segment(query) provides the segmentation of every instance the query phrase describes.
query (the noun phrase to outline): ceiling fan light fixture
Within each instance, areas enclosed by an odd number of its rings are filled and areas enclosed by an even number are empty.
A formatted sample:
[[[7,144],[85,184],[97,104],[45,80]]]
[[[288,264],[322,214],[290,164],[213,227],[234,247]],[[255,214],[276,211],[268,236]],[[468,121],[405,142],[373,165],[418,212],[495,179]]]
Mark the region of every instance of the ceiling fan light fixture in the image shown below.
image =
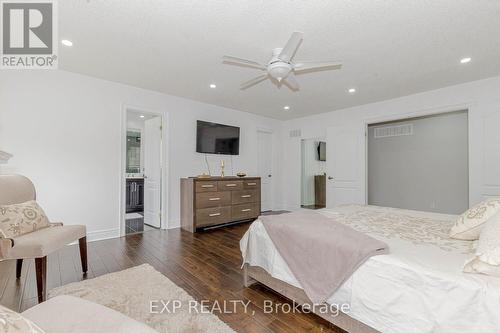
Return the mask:
[[[281,62],[275,62],[277,63],[270,64],[268,68],[268,71],[269,75],[280,82],[285,78],[287,77],[291,70],[291,66],[287,63]]]
[[[295,54],[301,43],[303,36],[303,32],[293,32],[290,38],[283,48],[274,48],[272,52],[272,58],[265,64],[251,60],[232,56],[224,55],[222,58],[223,63],[233,65],[241,66],[265,71],[265,73],[240,84],[240,89],[243,90],[251,87],[267,79],[271,79],[279,88],[283,84],[291,90],[295,92],[300,89],[300,85],[295,75],[299,73],[304,74],[310,72],[341,69],[342,63],[338,61],[306,62],[297,62],[293,59]]]

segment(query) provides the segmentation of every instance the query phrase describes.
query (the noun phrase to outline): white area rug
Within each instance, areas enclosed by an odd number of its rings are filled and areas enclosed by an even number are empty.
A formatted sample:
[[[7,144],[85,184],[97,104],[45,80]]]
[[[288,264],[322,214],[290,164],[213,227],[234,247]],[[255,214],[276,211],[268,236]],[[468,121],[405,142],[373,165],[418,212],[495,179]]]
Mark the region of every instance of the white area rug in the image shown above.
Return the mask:
[[[136,320],[140,321],[161,332],[179,332],[188,333],[203,332],[210,333],[214,332],[231,333],[235,332],[214,314],[192,311],[190,313],[188,304],[193,304],[194,300],[190,295],[148,264],[144,264],[122,271],[108,274],[92,279],[69,284],[49,291],[49,297],[54,297],[58,295],[71,295],[95,302],[120,312]],[[176,300],[181,301],[182,306],[174,312],[151,313],[151,301],[155,302],[157,299],[166,302]],[[163,308],[160,304],[154,311],[158,312]]]

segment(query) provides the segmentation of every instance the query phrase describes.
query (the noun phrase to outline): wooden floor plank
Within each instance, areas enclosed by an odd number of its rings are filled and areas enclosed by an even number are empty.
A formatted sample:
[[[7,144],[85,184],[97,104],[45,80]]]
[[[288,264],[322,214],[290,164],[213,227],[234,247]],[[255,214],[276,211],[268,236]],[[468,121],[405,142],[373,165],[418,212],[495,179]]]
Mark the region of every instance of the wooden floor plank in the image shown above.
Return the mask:
[[[244,287],[241,266],[242,261],[238,242],[251,224],[246,223],[194,234],[177,229],[171,230],[153,230],[120,238],[88,243],[88,258],[89,270],[86,276],[82,275],[78,246],[69,246],[48,257],[48,279],[47,284],[49,289],[70,283],[148,263],[198,300],[208,300],[212,304],[216,302],[241,300],[249,303],[248,312],[243,311],[243,306],[239,305],[237,313],[218,315],[221,319],[238,332],[344,332],[319,317],[311,314],[283,313],[265,313],[263,305],[264,300],[290,304],[288,300],[261,285],[254,285],[249,288]],[[0,303],[16,310],[23,310],[37,304],[34,268],[33,260],[25,260],[20,280],[15,279],[15,261],[0,262]]]

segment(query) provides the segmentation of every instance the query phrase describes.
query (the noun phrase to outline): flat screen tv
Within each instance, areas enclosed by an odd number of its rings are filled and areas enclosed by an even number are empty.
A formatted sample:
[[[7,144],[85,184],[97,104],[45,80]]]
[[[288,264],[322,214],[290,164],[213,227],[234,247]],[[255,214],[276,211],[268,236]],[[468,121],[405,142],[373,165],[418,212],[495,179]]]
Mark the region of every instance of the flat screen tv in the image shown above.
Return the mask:
[[[318,145],[317,149],[318,153],[318,160],[321,161],[326,161],[326,142],[319,142]]]
[[[197,138],[196,151],[199,153],[219,154],[234,155],[239,155],[239,146],[240,128],[232,126],[197,120]]]

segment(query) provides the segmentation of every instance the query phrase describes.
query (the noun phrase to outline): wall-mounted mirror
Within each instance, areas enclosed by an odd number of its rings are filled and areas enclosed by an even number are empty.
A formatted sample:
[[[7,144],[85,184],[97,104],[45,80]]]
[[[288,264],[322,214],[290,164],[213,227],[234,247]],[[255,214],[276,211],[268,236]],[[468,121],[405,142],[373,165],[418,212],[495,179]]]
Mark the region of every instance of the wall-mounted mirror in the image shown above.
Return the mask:
[[[126,155],[126,173],[141,173],[141,132],[134,130],[127,130]]]

